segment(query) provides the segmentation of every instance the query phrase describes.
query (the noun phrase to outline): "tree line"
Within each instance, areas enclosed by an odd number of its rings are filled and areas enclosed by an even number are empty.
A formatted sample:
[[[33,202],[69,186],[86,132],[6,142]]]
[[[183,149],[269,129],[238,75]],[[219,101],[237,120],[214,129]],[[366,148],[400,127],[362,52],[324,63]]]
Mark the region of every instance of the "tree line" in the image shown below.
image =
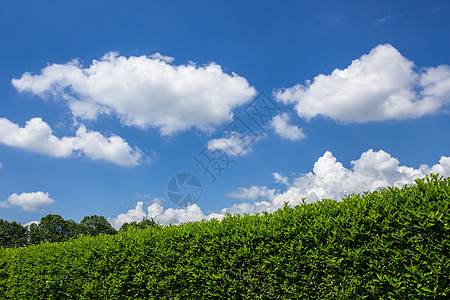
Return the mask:
[[[121,231],[125,231],[133,227],[134,228],[144,229],[148,227],[160,226],[152,219],[144,219],[140,222],[124,223],[118,231],[109,223],[105,217],[96,215],[86,216],[78,223],[72,220],[65,220],[62,216],[55,214],[49,214],[43,217],[38,224],[33,223],[29,225],[25,226],[15,221],[10,222],[6,220],[0,219],[0,247],[22,247],[35,244],[39,244],[43,242],[62,242],[76,238],[81,235],[88,235],[92,236],[103,235],[114,235]]]

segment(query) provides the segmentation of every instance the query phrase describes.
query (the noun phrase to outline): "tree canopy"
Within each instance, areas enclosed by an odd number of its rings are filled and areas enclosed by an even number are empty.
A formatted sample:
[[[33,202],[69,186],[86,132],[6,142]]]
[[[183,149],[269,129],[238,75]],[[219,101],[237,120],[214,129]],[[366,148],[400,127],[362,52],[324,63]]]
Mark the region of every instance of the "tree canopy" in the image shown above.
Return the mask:
[[[93,216],[85,216],[82,220],[79,225],[81,233],[84,234],[92,236],[110,234],[108,235],[116,234],[117,230],[113,228],[111,224],[107,221],[105,217],[96,215],[91,215]]]
[[[157,224],[153,219],[154,218],[148,219],[149,218],[144,218],[142,221],[138,222],[134,221],[129,223],[125,223],[121,226],[120,231],[126,231],[130,228],[146,229],[146,228],[150,227],[154,227],[158,226],[158,222]]]
[[[0,246],[8,247],[23,246],[27,245],[27,239],[28,233],[26,227],[22,226],[21,224],[14,221],[10,222],[2,219],[0,219]]]
[[[84,217],[80,223],[70,220],[65,220],[62,216],[55,214],[49,214],[41,218],[39,223],[33,223],[28,226],[24,226],[14,221],[10,222],[6,220],[0,219],[0,247],[20,247],[35,244],[39,244],[42,242],[62,242],[76,238],[81,235],[88,235],[92,236],[103,235],[113,235],[118,232],[112,226],[105,217],[96,215],[88,216]],[[139,229],[145,225],[138,225]]]

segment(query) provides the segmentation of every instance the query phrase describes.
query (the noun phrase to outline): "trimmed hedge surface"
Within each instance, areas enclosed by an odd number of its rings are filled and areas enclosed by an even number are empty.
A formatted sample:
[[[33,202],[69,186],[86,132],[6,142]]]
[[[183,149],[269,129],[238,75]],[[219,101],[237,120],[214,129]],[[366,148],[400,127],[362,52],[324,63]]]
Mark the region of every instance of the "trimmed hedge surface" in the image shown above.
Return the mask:
[[[316,203],[283,208],[272,214],[248,215],[227,215],[222,221],[214,220],[167,226],[160,226],[143,230],[133,229],[111,236],[83,237],[63,243],[48,243],[22,248],[0,249],[0,299],[198,299],[217,298],[244,299],[290,299],[294,298],[319,299],[442,299],[450,297],[450,183],[450,178],[440,178],[436,175],[431,175],[425,179],[416,181],[416,185],[387,189],[362,195],[352,195],[340,201],[323,200]]]

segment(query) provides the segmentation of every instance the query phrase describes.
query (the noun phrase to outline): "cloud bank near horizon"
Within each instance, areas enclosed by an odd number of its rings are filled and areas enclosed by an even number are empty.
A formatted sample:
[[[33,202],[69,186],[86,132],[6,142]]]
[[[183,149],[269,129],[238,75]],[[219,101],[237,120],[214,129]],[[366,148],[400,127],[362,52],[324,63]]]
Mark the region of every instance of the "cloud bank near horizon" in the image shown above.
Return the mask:
[[[390,186],[396,186],[400,187],[406,184],[413,184],[417,178],[422,178],[431,173],[439,174],[445,177],[450,176],[450,157],[442,156],[437,164],[432,166],[422,165],[417,169],[400,165],[399,160],[382,150],[376,151],[371,149],[361,154],[360,158],[351,162],[352,168],[347,170],[342,163],[337,160],[330,151],[326,151],[314,164],[313,171],[291,179],[277,172],[273,173],[274,181],[286,186],[286,191],[280,191],[263,186],[240,187],[235,191],[229,192],[227,196],[248,201],[227,207],[215,213],[205,214],[197,204],[190,205],[186,208],[170,208],[164,209],[160,202],[152,203],[145,211],[143,202],[138,202],[136,207],[110,220],[114,227],[119,228],[124,222],[141,221],[145,216],[163,224],[179,224],[185,222],[199,221],[203,219],[209,220],[213,218],[222,219],[226,213],[237,214],[252,214],[265,211],[273,212],[283,207],[284,203],[288,202],[292,206],[300,204],[303,197],[308,202],[314,202],[324,198],[338,200],[345,196],[354,193],[361,193],[365,191],[371,191]]]

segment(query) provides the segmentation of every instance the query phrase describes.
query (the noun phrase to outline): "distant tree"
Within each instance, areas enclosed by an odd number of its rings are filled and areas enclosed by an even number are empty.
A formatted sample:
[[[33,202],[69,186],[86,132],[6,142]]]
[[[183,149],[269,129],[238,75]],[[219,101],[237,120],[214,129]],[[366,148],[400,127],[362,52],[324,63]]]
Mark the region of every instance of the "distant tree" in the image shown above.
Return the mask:
[[[59,215],[54,214],[50,214],[41,218],[40,224],[31,224],[29,228],[29,235],[31,244],[38,244],[43,241],[52,242],[62,242],[72,238],[76,238],[80,233],[79,225],[75,221],[71,220],[65,220]]]
[[[63,235],[65,241],[66,240],[73,239],[78,237],[81,234],[80,229],[80,225],[74,221],[70,219],[65,221],[66,223],[66,229]]]
[[[22,226],[21,224],[14,221],[10,222],[2,219],[0,219],[0,246],[6,247],[25,246],[27,243],[27,231],[26,227]]]
[[[120,231],[126,231],[130,228],[147,229],[145,228],[151,227],[155,227],[160,226],[152,219],[154,218],[148,219],[149,218],[145,218],[140,222],[138,222],[134,221],[129,223],[125,223],[121,226]]]
[[[137,224],[139,229],[144,229],[150,227],[157,227],[158,225],[152,218],[150,219],[146,218]]]
[[[42,235],[39,228],[38,224],[34,223],[31,223],[28,228],[29,244],[39,244],[42,240]]]
[[[127,222],[122,224],[122,225],[119,230],[119,232],[127,231],[128,229],[132,228],[136,228],[138,223],[135,221],[129,223]]]
[[[93,216],[85,216],[82,220],[79,225],[80,231],[81,233],[93,236],[102,235],[109,234],[107,235],[112,235],[117,233],[117,230],[113,228],[111,224],[107,221],[105,217],[96,215],[91,215]]]

